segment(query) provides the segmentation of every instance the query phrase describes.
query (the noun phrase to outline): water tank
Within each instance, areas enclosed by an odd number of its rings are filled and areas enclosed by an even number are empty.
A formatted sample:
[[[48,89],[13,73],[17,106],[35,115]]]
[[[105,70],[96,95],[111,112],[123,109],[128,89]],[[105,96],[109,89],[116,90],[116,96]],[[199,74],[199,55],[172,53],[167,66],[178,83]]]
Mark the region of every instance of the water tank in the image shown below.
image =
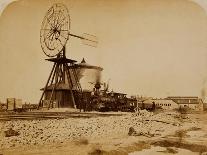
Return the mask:
[[[82,90],[87,91],[92,91],[94,87],[97,82],[101,82],[101,73],[103,69],[104,68],[102,68],[98,66],[89,65],[88,62],[87,64],[84,58],[83,59],[77,66],[78,66],[78,72],[77,72],[79,79],[80,85],[81,83]]]

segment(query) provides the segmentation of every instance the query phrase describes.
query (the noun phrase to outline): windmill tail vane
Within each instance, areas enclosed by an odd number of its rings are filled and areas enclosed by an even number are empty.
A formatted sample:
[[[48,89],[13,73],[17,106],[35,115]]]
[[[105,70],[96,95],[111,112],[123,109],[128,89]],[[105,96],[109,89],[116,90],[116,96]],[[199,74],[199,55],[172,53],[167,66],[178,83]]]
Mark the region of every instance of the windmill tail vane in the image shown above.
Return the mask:
[[[85,33],[84,32],[83,37],[85,39],[82,39],[82,43],[89,46],[96,47],[97,47],[98,41],[97,37],[93,35]]]
[[[85,33],[81,36],[80,36],[73,34],[70,33],[69,35],[77,38],[81,39],[82,43],[89,46],[96,47],[97,47],[98,41],[97,37],[93,35]]]

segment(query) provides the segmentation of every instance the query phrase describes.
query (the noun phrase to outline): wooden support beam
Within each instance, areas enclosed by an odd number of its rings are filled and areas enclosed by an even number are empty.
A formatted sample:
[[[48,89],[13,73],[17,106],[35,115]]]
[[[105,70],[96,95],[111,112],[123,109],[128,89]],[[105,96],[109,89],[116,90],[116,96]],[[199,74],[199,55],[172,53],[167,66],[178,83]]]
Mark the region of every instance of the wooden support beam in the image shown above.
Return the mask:
[[[56,66],[56,62],[55,64],[54,62],[53,67],[51,71],[48,79],[44,88],[43,92],[39,101],[38,108],[39,110],[39,106],[40,107],[42,103],[41,104],[42,100],[42,99],[45,93],[46,89],[48,86],[48,84],[53,73]]]
[[[73,84],[70,73],[68,66],[67,68],[67,64],[68,63],[64,64],[66,70],[66,74],[68,79],[68,83],[71,95],[74,108],[76,109],[76,105],[73,92],[72,87],[73,89]],[[70,84],[71,82],[71,86]]]

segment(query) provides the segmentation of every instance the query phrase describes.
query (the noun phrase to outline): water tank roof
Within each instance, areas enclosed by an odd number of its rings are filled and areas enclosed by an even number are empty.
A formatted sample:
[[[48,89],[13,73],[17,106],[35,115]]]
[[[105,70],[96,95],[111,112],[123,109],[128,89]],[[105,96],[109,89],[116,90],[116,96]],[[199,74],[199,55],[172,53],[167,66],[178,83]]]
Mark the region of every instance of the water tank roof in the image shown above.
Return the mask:
[[[76,66],[78,67],[92,69],[97,69],[101,71],[103,70],[103,68],[98,66],[94,66],[87,63],[86,62],[84,58],[83,58],[81,62],[82,63],[77,64]]]
[[[86,63],[85,59],[83,58],[81,62],[82,63]]]

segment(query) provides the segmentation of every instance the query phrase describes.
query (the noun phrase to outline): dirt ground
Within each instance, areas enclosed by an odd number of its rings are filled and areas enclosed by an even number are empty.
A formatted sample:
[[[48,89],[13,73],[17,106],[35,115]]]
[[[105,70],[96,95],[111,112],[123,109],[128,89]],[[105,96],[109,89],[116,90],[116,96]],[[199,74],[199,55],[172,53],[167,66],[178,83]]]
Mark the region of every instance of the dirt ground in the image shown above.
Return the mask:
[[[186,130],[179,130],[173,135],[168,135],[165,137],[159,139],[158,141],[151,143],[153,146],[157,146],[167,148],[174,148],[172,149],[176,151],[172,154],[192,155],[207,155],[207,112],[199,112],[201,113],[197,113],[187,114],[187,118],[188,116],[190,120],[194,120],[197,122],[197,126],[193,128]],[[171,154],[173,153],[171,152],[167,154]],[[166,154],[166,149],[165,152]],[[157,153],[152,153],[155,154]]]
[[[104,137],[98,137],[93,138],[87,137],[81,137],[71,140],[65,140],[61,142],[50,143],[43,145],[38,145],[22,146],[7,148],[0,149],[0,154],[7,155],[37,155],[41,154],[46,155],[104,155],[126,155],[130,153],[135,152],[147,154],[147,150],[154,147],[158,147],[167,148],[163,152],[166,154],[177,154],[183,149],[187,150],[196,154],[202,154],[204,155],[207,151],[207,113],[196,113],[192,114],[185,115],[188,119],[181,120],[181,124],[185,124],[186,122],[193,121],[197,122],[196,126],[188,128],[175,128],[176,132],[171,132],[166,135],[149,137],[145,135],[131,136],[127,134],[117,135],[118,134],[111,135]],[[166,126],[166,124],[161,124],[160,128]],[[160,153],[159,150],[157,152],[155,148],[155,152]],[[151,152],[150,154],[156,154]],[[189,152],[186,153],[189,155]]]

